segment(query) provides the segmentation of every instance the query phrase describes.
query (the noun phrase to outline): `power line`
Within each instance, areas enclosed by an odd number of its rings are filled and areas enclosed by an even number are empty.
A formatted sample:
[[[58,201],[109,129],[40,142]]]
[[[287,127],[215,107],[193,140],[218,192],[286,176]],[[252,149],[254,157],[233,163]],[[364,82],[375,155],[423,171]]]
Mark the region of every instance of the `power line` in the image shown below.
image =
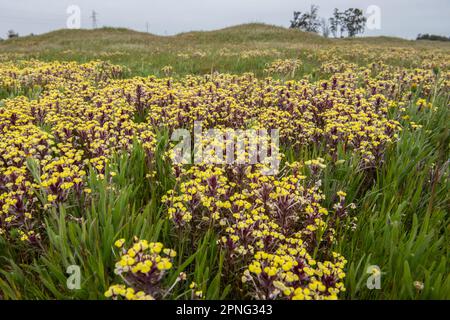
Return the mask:
[[[94,10],[93,9],[92,14],[90,18],[92,19],[92,28],[95,29],[97,28],[97,15],[98,13]]]

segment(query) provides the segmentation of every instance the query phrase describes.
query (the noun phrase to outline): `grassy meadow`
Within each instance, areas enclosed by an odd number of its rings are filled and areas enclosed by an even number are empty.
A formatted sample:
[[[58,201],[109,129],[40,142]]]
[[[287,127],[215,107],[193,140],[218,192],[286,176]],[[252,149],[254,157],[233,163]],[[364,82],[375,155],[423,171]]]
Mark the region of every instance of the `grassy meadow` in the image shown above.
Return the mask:
[[[344,39],[328,39],[312,34],[261,24],[249,24],[208,32],[192,32],[171,36],[159,36],[122,29],[64,30],[0,42],[0,299],[422,299],[450,299],[449,133],[450,44],[428,41],[410,41],[388,37]],[[280,129],[280,172],[273,176],[264,176],[259,165],[174,165],[172,133],[178,128],[191,129],[195,120],[202,120],[205,128]],[[70,266],[79,266],[81,279],[72,288]],[[370,279],[379,279],[379,288],[369,288]]]

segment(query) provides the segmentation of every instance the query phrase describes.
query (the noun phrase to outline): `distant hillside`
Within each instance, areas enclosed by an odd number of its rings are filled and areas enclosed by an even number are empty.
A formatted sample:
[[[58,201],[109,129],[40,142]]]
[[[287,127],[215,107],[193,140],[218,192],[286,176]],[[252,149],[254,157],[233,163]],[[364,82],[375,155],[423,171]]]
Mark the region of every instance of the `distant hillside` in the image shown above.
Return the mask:
[[[316,55],[319,50],[323,52],[340,47],[342,51],[350,53],[358,47],[402,48],[406,47],[423,49],[434,48],[449,50],[450,44],[427,41],[412,41],[390,37],[359,37],[351,39],[327,39],[317,34],[264,24],[254,23],[234,26],[212,31],[195,31],[182,33],[172,36],[162,36],[120,28],[103,28],[92,30],[83,29],[77,30],[64,29],[38,35],[0,41],[0,60],[23,59],[35,58],[43,60],[70,60],[82,62],[98,59],[105,60],[128,67],[133,75],[146,75],[150,74],[165,75],[162,69],[170,65],[176,75],[209,73],[215,70],[237,73],[250,72],[263,76],[266,65],[277,59],[300,59],[304,62],[302,71],[306,74],[315,70],[320,64]]]
[[[304,32],[299,30],[289,29],[282,27],[257,23],[251,23],[234,26],[212,31],[196,31],[178,34],[174,38],[185,39],[190,39],[201,42],[214,42],[237,43],[250,41],[265,42],[270,42],[272,41],[281,42],[302,41],[314,43],[322,43],[330,41],[317,34]]]
[[[329,41],[319,35],[270,25],[253,23],[235,26],[213,31],[196,31],[181,33],[174,36],[160,36],[148,33],[140,32],[122,28],[102,28],[93,30],[83,29],[75,30],[65,29],[59,30],[36,36],[27,36],[9,40],[3,43],[0,48],[6,49],[9,47],[17,49],[43,46],[52,48],[61,47],[65,47],[69,48],[89,45],[105,47],[112,42],[117,43],[117,42],[137,45],[168,44],[189,45],[185,42],[191,42],[191,44],[209,44],[214,43],[218,44],[229,43],[233,43],[237,44],[250,41],[255,42],[295,42],[299,41],[311,43],[323,43]]]
[[[120,28],[103,28],[92,30],[85,29],[75,30],[63,29],[40,35],[22,37],[5,41],[0,44],[0,50],[20,50],[65,49],[108,49],[109,46],[114,47],[119,43],[128,45],[132,47],[152,47],[156,45],[187,45],[239,44],[251,42],[268,43],[266,42],[285,43],[322,44],[341,42],[347,43],[349,42],[386,43],[402,45],[410,45],[413,41],[390,37],[360,37],[352,39],[326,39],[319,35],[286,28],[282,27],[258,23],[252,23],[228,27],[212,31],[196,31],[181,33],[174,36],[162,36]]]

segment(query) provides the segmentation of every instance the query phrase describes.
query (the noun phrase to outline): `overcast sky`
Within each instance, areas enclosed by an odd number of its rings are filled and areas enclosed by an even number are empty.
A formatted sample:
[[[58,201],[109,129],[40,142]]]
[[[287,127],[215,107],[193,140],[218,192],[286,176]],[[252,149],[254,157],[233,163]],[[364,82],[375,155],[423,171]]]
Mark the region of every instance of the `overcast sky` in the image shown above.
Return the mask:
[[[69,5],[77,5],[81,10],[81,28],[92,28],[91,14],[94,9],[98,13],[97,22],[98,26],[124,27],[145,32],[148,24],[149,32],[162,35],[170,35],[191,30],[211,30],[233,25],[251,22],[260,22],[288,27],[294,10],[303,11],[307,9],[313,4],[317,4],[320,8],[319,14],[324,17],[329,17],[335,7],[341,9],[356,7],[366,10],[371,5],[377,5],[381,11],[381,30],[367,30],[365,35],[388,35],[414,39],[418,33],[430,33],[450,36],[450,0],[316,0],[312,1],[298,0],[135,0],[0,0],[0,37],[5,38],[7,31],[13,29],[21,35],[38,34],[66,27],[66,22],[69,15],[66,11]]]

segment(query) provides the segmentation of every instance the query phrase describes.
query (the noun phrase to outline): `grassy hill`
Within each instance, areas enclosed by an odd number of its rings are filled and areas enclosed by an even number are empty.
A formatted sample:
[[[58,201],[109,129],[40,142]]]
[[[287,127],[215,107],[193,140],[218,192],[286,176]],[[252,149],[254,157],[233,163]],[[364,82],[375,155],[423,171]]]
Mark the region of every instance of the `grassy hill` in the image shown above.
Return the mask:
[[[330,41],[318,35],[271,25],[252,23],[224,28],[219,30],[209,31],[194,31],[181,33],[173,36],[162,36],[120,28],[114,28],[106,27],[92,30],[84,29],[63,29],[36,36],[27,36],[6,41],[1,44],[0,48],[4,49],[25,50],[30,46],[48,46],[63,49],[81,47],[86,47],[106,45],[109,47],[117,47],[118,43],[132,43],[143,48],[151,49],[151,44],[187,46],[192,44],[201,45],[224,44],[239,44],[245,42],[296,42],[321,43],[329,43]],[[30,49],[37,52],[38,48],[35,47]]]
[[[151,74],[162,75],[161,69],[166,66],[172,66],[175,75],[200,74],[216,71],[237,73],[250,72],[262,75],[266,64],[276,59],[286,59],[299,58],[309,66],[305,73],[299,72],[300,77],[319,65],[316,55],[319,50],[338,49],[350,53],[355,47],[390,48],[406,48],[424,50],[437,47],[450,51],[450,44],[425,41],[418,42],[389,37],[364,37],[352,39],[326,39],[316,34],[264,24],[253,23],[229,27],[213,31],[193,31],[170,36],[161,36],[119,28],[103,28],[92,30],[59,30],[40,35],[23,37],[0,42],[0,55],[5,59],[37,58],[43,60],[72,60],[83,62],[95,59],[100,59],[127,66],[131,75],[144,75]]]

